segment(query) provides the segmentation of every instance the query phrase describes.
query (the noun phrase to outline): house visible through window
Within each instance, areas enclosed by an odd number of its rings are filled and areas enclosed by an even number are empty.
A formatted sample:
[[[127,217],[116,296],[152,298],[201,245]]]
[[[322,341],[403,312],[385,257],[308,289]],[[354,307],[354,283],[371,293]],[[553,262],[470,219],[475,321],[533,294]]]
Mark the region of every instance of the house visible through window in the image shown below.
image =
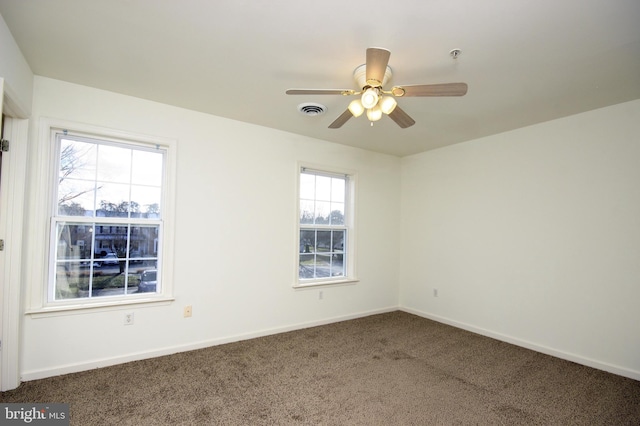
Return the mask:
[[[160,273],[154,275],[154,281],[140,287],[141,278],[146,271],[157,272],[161,256],[160,251],[163,226],[163,188],[166,154],[162,147],[94,138],[61,131],[54,133],[57,150],[57,187],[51,227],[51,258],[52,270],[48,298],[50,302],[77,299],[86,300],[133,296],[142,293],[161,293]]]
[[[349,200],[350,193],[349,176],[342,174],[338,174],[302,168],[299,177],[299,229],[298,284],[303,285],[307,284],[328,283],[335,281],[343,281],[348,277],[350,269],[348,263],[350,259],[349,234],[351,227]]]

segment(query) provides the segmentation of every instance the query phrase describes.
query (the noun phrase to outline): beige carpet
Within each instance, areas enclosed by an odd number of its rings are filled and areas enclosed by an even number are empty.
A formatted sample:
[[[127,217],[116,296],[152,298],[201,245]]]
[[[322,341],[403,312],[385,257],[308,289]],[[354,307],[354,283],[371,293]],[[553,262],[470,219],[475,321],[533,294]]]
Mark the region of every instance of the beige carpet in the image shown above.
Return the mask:
[[[640,425],[640,382],[544,355],[402,312],[395,312],[349,321],[80,373],[24,383],[18,389],[0,394],[0,402],[70,402],[71,425],[283,425],[296,424],[319,425],[464,425],[468,424],[541,425]]]

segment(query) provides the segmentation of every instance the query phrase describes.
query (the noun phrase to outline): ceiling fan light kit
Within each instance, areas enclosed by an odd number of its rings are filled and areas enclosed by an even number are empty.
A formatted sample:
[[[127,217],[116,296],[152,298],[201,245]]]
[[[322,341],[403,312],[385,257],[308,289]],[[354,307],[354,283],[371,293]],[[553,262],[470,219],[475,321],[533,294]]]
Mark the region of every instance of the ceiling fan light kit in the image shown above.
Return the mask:
[[[361,98],[361,102],[364,108],[368,109],[372,108],[378,104],[379,98],[378,92],[376,88],[370,87],[364,91]]]
[[[380,103],[380,107],[383,113],[387,114],[387,115],[391,113],[396,107],[397,106],[397,102],[393,97],[389,96],[385,96],[381,99]]]
[[[354,117],[358,117],[364,113],[365,109],[360,100],[361,99],[355,99],[349,104],[348,109],[352,114]]]
[[[374,107],[367,109],[367,117],[372,123],[381,119],[382,117],[382,112],[381,108],[377,105],[374,106]]]
[[[353,76],[360,90],[346,89],[290,89],[285,92],[289,95],[334,95],[339,94],[345,96],[360,95],[360,99],[351,101],[346,111],[330,124],[329,128],[335,129],[340,127],[352,117],[359,117],[366,111],[367,117],[371,123],[380,120],[384,114],[388,115],[392,120],[402,128],[407,128],[416,123],[410,116],[399,107],[394,97],[459,96],[465,95],[467,91],[467,83],[453,83],[422,85],[394,86],[389,92],[382,89],[392,77],[392,71],[388,64],[391,51],[381,48],[368,48],[366,52],[366,63],[357,67],[354,71]],[[460,53],[460,49],[455,49],[456,54],[450,53],[456,58]]]

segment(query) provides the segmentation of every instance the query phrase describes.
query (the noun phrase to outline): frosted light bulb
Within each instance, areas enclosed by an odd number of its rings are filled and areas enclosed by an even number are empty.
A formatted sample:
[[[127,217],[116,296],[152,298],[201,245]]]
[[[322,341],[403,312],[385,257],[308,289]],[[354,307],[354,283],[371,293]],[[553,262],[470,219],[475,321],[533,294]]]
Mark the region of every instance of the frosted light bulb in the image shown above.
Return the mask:
[[[372,122],[380,120],[382,116],[382,111],[378,105],[374,107],[367,110],[367,118]]]
[[[354,117],[358,117],[363,114],[364,110],[365,110],[360,100],[356,99],[349,104],[348,108]]]
[[[378,94],[376,90],[372,88],[368,88],[362,95],[361,100],[363,106],[368,109],[373,108],[378,102],[379,98]]]
[[[387,114],[387,115],[391,113],[395,108],[397,105],[397,103],[393,97],[389,96],[384,96],[380,102],[380,107],[383,113]]]

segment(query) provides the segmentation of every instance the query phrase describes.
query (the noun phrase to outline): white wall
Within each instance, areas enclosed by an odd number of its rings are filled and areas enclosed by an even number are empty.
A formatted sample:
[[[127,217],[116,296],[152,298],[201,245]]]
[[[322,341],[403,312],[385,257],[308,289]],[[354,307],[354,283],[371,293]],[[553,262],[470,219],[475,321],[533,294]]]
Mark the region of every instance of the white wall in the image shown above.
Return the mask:
[[[32,299],[38,286],[45,286],[46,233],[47,215],[38,200],[43,189],[36,186],[41,176],[34,159],[40,144],[50,142],[38,135],[40,118],[49,117],[178,140],[176,229],[174,271],[175,302],[169,305],[136,309],[134,326],[123,326],[124,313],[132,309],[38,317],[26,314],[23,324],[22,371],[27,380],[197,347],[398,308],[399,236],[395,226],[400,214],[400,159],[116,94],[36,76],[34,90],[30,177],[30,213],[28,219],[30,261],[25,306],[38,303]],[[353,170],[358,177],[357,222],[357,261],[360,283],[322,289],[324,298],[319,300],[319,290],[293,290],[292,285],[296,270],[295,258],[296,182],[298,160]],[[193,305],[193,318],[183,319],[184,305]]]
[[[640,372],[640,100],[630,102],[404,158],[402,164],[401,305],[410,311],[551,354],[638,379]]]

